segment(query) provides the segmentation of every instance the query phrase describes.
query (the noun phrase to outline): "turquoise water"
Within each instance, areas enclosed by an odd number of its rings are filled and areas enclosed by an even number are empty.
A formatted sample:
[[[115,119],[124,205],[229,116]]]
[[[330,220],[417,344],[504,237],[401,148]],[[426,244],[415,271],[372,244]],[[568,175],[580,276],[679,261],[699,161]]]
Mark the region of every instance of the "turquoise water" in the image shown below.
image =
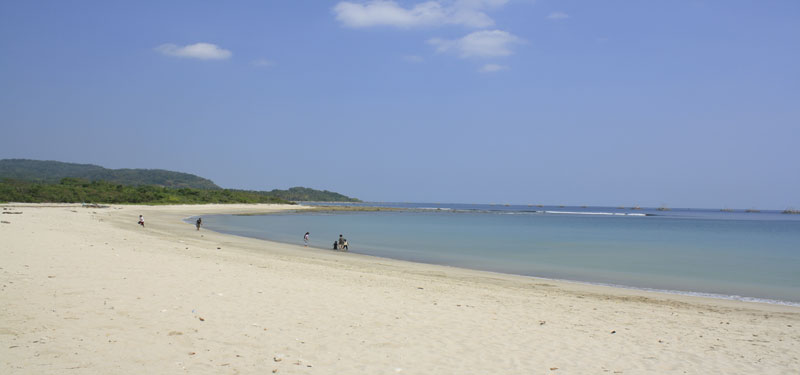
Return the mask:
[[[754,213],[723,213],[706,210],[620,210],[608,208],[586,208],[449,205],[444,210],[418,209],[424,205],[400,205],[416,209],[410,211],[388,212],[291,213],[253,216],[215,215],[203,217],[206,228],[222,232],[300,245],[305,231],[311,232],[311,246],[328,250],[341,232],[349,242],[351,252],[405,260],[540,277],[749,300],[800,305],[800,221],[796,215],[782,215],[776,212]],[[626,214],[659,216],[622,216]]]

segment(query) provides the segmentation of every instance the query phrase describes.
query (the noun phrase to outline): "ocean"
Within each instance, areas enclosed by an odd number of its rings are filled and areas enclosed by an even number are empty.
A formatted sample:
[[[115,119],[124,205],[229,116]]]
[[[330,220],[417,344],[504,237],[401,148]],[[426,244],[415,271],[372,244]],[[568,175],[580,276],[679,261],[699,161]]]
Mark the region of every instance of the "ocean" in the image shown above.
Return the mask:
[[[364,203],[347,205],[392,207],[405,209],[401,211],[285,213],[253,216],[215,215],[203,217],[205,228],[220,232],[281,242],[302,245],[304,232],[310,232],[312,247],[328,251],[341,233],[348,240],[351,252],[389,258],[513,274],[639,289],[800,306],[800,216],[771,211],[752,212],[693,209],[662,210],[649,208],[581,207],[412,203]]]

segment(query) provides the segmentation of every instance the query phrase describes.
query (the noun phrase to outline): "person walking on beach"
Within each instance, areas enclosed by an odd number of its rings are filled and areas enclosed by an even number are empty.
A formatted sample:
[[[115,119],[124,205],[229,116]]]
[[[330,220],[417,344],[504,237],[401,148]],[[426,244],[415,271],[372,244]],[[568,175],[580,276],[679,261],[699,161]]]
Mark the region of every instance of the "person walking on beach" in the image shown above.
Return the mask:
[[[143,218],[143,215],[139,215],[139,219],[138,224],[142,226],[143,227],[145,226]]]
[[[200,227],[202,224],[202,219],[200,218],[199,217],[196,221],[196,226],[198,232],[200,228]]]
[[[342,236],[344,235],[340,234],[338,242],[338,249],[341,250],[346,250],[348,249],[348,245],[347,240]]]
[[[309,238],[310,233],[308,232],[306,232],[304,236],[304,244],[306,248],[308,246]]]

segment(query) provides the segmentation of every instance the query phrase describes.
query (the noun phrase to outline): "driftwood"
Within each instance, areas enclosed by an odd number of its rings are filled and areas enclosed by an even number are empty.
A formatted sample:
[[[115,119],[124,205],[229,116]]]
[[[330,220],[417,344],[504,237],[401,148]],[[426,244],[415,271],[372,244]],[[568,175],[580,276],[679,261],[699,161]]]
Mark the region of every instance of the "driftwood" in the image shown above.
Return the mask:
[[[14,211],[16,212],[9,211],[5,211],[1,213],[4,214],[21,214],[24,212]]]

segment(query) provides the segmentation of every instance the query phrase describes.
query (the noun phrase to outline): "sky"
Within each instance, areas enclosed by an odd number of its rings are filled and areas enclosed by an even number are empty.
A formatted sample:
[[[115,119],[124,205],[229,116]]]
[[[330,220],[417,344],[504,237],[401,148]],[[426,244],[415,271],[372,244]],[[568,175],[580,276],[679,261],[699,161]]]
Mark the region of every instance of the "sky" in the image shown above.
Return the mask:
[[[195,173],[227,188],[267,190],[300,186],[331,190],[369,201],[578,205],[782,209],[800,206],[800,1],[572,1],[568,0],[294,1],[0,1],[0,158],[21,158],[95,164],[110,168],[153,168]]]

